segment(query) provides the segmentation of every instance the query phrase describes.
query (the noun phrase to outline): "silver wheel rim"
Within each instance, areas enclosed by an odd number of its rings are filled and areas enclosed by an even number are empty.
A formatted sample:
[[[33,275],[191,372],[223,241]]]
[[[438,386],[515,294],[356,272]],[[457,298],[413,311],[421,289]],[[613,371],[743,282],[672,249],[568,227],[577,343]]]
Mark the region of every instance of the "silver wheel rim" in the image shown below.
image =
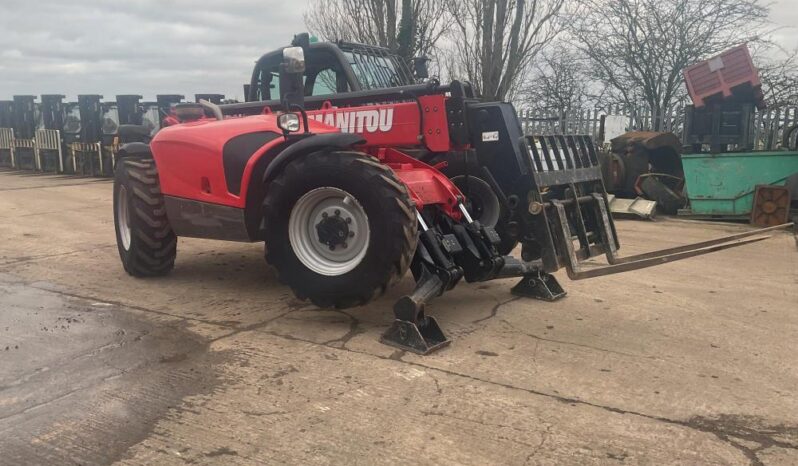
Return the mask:
[[[370,231],[366,212],[357,200],[350,194],[340,189],[332,187],[320,187],[305,194],[295,204],[290,215],[288,229],[290,244],[295,254],[302,264],[312,271],[325,276],[338,276],[348,273],[359,265],[365,257],[369,247]],[[328,219],[341,220],[346,224],[341,244],[331,246],[320,239],[319,225]]]
[[[119,196],[117,206],[117,218],[120,240],[124,249],[129,251],[131,243],[131,234],[128,204],[128,193],[125,186],[121,185],[119,189]]]

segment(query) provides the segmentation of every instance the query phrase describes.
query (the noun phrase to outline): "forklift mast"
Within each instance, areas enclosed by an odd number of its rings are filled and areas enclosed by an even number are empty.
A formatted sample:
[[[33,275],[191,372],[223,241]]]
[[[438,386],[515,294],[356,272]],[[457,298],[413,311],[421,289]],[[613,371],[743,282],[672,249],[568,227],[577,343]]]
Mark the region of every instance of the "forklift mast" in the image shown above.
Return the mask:
[[[63,100],[66,96],[57,94],[41,95],[41,107],[40,105],[43,128],[62,131],[65,120],[65,106]]]
[[[101,103],[102,95],[78,95],[78,102],[81,126],[80,135],[80,141],[84,143],[93,143],[100,142],[102,135],[102,107]]]
[[[13,100],[4,100],[0,102],[0,128],[13,128],[14,116],[14,104]]]
[[[13,126],[15,133],[15,138],[20,139],[34,139],[36,127],[35,104],[36,96],[28,95],[18,95],[13,97],[14,107],[14,122]]]
[[[142,115],[143,113],[140,102],[143,97],[140,95],[116,95],[116,104],[118,113],[119,125],[129,124],[142,125]]]

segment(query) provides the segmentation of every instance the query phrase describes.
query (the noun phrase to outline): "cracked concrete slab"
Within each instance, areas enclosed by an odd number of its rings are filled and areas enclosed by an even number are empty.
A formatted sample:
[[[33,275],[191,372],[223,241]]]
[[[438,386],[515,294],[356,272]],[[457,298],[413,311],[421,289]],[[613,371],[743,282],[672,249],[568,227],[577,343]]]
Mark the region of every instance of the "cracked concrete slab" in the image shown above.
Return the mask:
[[[612,463],[705,464],[795,464],[798,460],[798,370],[794,357],[798,325],[798,255],[793,238],[786,234],[746,247],[629,274],[578,282],[559,277],[570,296],[554,304],[511,297],[512,279],[460,287],[428,306],[455,343],[441,352],[423,358],[382,345],[377,340],[390,323],[392,302],[413,287],[408,279],[370,306],[342,311],[323,311],[295,299],[264,264],[262,245],[180,239],[176,270],[164,279],[136,280],[123,273],[114,244],[110,183],[0,172],[0,387],[0,450],[16,463],[62,462],[146,464],[263,464],[286,463],[601,464]],[[714,238],[746,227],[669,219],[653,223],[626,221],[618,225],[625,254]]]

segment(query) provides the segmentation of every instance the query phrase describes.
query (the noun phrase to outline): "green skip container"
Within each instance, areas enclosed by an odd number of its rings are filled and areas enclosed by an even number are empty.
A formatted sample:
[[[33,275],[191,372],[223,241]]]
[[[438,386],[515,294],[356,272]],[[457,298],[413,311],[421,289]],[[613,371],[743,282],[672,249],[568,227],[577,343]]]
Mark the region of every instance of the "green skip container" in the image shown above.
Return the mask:
[[[738,217],[749,216],[752,210],[754,190],[757,185],[784,185],[787,178],[798,172],[798,152],[790,151],[762,151],[762,152],[682,154],[682,158],[687,196],[689,200],[689,209],[680,210],[679,215],[723,217]]]

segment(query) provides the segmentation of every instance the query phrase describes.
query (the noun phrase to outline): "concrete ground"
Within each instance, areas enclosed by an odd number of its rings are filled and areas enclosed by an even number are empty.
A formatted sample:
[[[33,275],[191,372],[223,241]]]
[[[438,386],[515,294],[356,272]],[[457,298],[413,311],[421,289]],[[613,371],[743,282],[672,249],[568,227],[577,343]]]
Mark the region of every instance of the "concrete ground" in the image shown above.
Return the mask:
[[[779,233],[764,242],[647,270],[573,283],[558,275],[570,295],[553,304],[512,297],[513,279],[459,287],[428,307],[454,341],[450,347],[426,358],[398,351],[377,342],[391,320],[391,303],[413,286],[409,279],[368,307],[326,312],[296,300],[265,265],[261,245],[181,239],[175,272],[163,279],[137,280],[123,273],[114,243],[110,181],[0,172],[0,464],[364,464],[387,463],[456,464],[797,464],[798,458],[798,252],[792,235]],[[626,254],[743,231],[744,226],[665,219],[657,222],[617,222]]]

